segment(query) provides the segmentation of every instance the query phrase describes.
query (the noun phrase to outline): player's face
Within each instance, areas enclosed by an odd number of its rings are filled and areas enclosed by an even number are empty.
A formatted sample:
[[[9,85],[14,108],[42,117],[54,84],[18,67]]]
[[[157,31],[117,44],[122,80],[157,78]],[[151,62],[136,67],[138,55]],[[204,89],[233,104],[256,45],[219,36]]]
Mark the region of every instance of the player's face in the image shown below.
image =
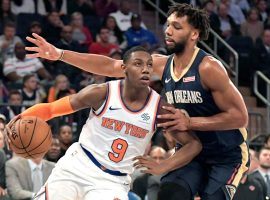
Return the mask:
[[[172,14],[168,17],[167,22],[167,27],[165,31],[165,37],[166,47],[170,53],[183,53],[186,47],[187,43],[191,40],[199,39],[197,38],[191,35],[194,35],[194,31],[192,27],[188,22],[187,20],[187,16],[179,17],[178,17],[174,14]]]
[[[140,86],[144,87],[149,86],[150,82],[150,78],[153,71],[153,61],[151,56],[149,53],[142,51],[136,51],[138,52],[133,52],[130,56],[130,58],[124,66],[124,69],[126,74],[127,80],[131,82],[132,84],[136,86]]]
[[[259,158],[259,162],[261,167],[267,169],[269,169],[270,167],[270,150],[265,149],[261,151]]]

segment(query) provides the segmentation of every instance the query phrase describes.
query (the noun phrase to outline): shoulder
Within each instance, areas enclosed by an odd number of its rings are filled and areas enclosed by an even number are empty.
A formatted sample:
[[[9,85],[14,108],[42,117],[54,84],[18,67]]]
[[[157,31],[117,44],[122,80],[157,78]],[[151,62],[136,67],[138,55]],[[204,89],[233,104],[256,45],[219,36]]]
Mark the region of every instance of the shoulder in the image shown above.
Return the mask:
[[[27,160],[19,157],[13,157],[13,158],[7,161],[6,164],[7,167],[12,167],[16,166],[16,170],[17,168],[17,167],[22,165],[27,162]]]

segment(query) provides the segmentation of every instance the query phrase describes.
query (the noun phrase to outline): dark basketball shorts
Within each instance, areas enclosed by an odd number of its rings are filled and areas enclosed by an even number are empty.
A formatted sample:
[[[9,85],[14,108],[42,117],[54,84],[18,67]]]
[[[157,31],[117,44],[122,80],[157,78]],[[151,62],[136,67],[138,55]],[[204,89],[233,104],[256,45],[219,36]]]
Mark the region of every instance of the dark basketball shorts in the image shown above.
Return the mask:
[[[193,196],[197,194],[201,197],[214,194],[217,190],[222,189],[225,195],[227,200],[231,200],[235,193],[243,174],[248,170],[249,162],[248,147],[245,142],[238,147],[225,153],[218,155],[204,156],[206,155],[200,155],[187,165],[183,167],[173,171],[165,175],[161,180],[162,184],[169,183],[180,183],[184,181],[189,187],[190,191]],[[217,199],[215,200],[225,200],[225,199]]]

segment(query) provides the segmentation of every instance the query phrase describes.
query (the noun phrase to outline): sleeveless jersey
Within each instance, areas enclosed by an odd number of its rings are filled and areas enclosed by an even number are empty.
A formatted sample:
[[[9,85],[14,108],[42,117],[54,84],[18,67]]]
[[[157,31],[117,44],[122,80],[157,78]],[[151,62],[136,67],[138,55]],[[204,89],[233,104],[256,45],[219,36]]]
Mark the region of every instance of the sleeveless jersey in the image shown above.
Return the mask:
[[[151,139],[155,130],[155,125],[156,115],[160,98],[159,94],[149,88],[150,92],[143,108],[136,111],[129,110],[123,101],[121,92],[122,90],[122,81],[119,80],[108,82],[107,97],[102,106],[96,111],[91,110],[88,118],[82,130],[79,141],[83,147],[90,151],[97,160],[99,162],[105,167],[111,170],[116,170],[124,173],[131,174],[133,171],[133,163],[132,159],[136,156],[143,155],[147,145]]]
[[[190,117],[206,117],[214,115],[220,113],[221,111],[216,104],[210,91],[205,90],[201,84],[199,70],[199,66],[204,57],[209,55],[201,49],[197,48],[194,54],[189,66],[187,66],[187,72],[178,80],[173,71],[173,55],[169,56],[168,60],[165,67],[162,78],[162,81],[164,85],[165,93],[168,103],[173,104],[176,108],[183,109],[188,113]],[[247,138],[247,134],[246,129],[242,128],[240,129],[221,131],[195,131],[196,135],[198,136],[201,141],[203,146],[202,155],[207,154],[213,154],[213,155],[228,151],[242,144]]]

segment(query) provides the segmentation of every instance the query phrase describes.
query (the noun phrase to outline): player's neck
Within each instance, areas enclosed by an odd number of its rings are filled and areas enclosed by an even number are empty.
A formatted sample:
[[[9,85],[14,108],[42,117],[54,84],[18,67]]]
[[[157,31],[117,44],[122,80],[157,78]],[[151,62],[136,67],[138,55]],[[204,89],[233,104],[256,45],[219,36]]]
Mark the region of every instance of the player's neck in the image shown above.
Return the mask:
[[[148,96],[150,91],[148,87],[143,87],[145,88],[139,87],[137,87],[133,84],[126,80],[125,80],[123,84],[122,91],[123,99],[129,101],[141,101],[145,102],[145,101]]]
[[[187,67],[189,64],[194,54],[197,47],[196,46],[192,46],[192,47],[187,46],[184,51],[183,53],[175,54],[174,59],[174,64],[175,68],[181,70]]]

